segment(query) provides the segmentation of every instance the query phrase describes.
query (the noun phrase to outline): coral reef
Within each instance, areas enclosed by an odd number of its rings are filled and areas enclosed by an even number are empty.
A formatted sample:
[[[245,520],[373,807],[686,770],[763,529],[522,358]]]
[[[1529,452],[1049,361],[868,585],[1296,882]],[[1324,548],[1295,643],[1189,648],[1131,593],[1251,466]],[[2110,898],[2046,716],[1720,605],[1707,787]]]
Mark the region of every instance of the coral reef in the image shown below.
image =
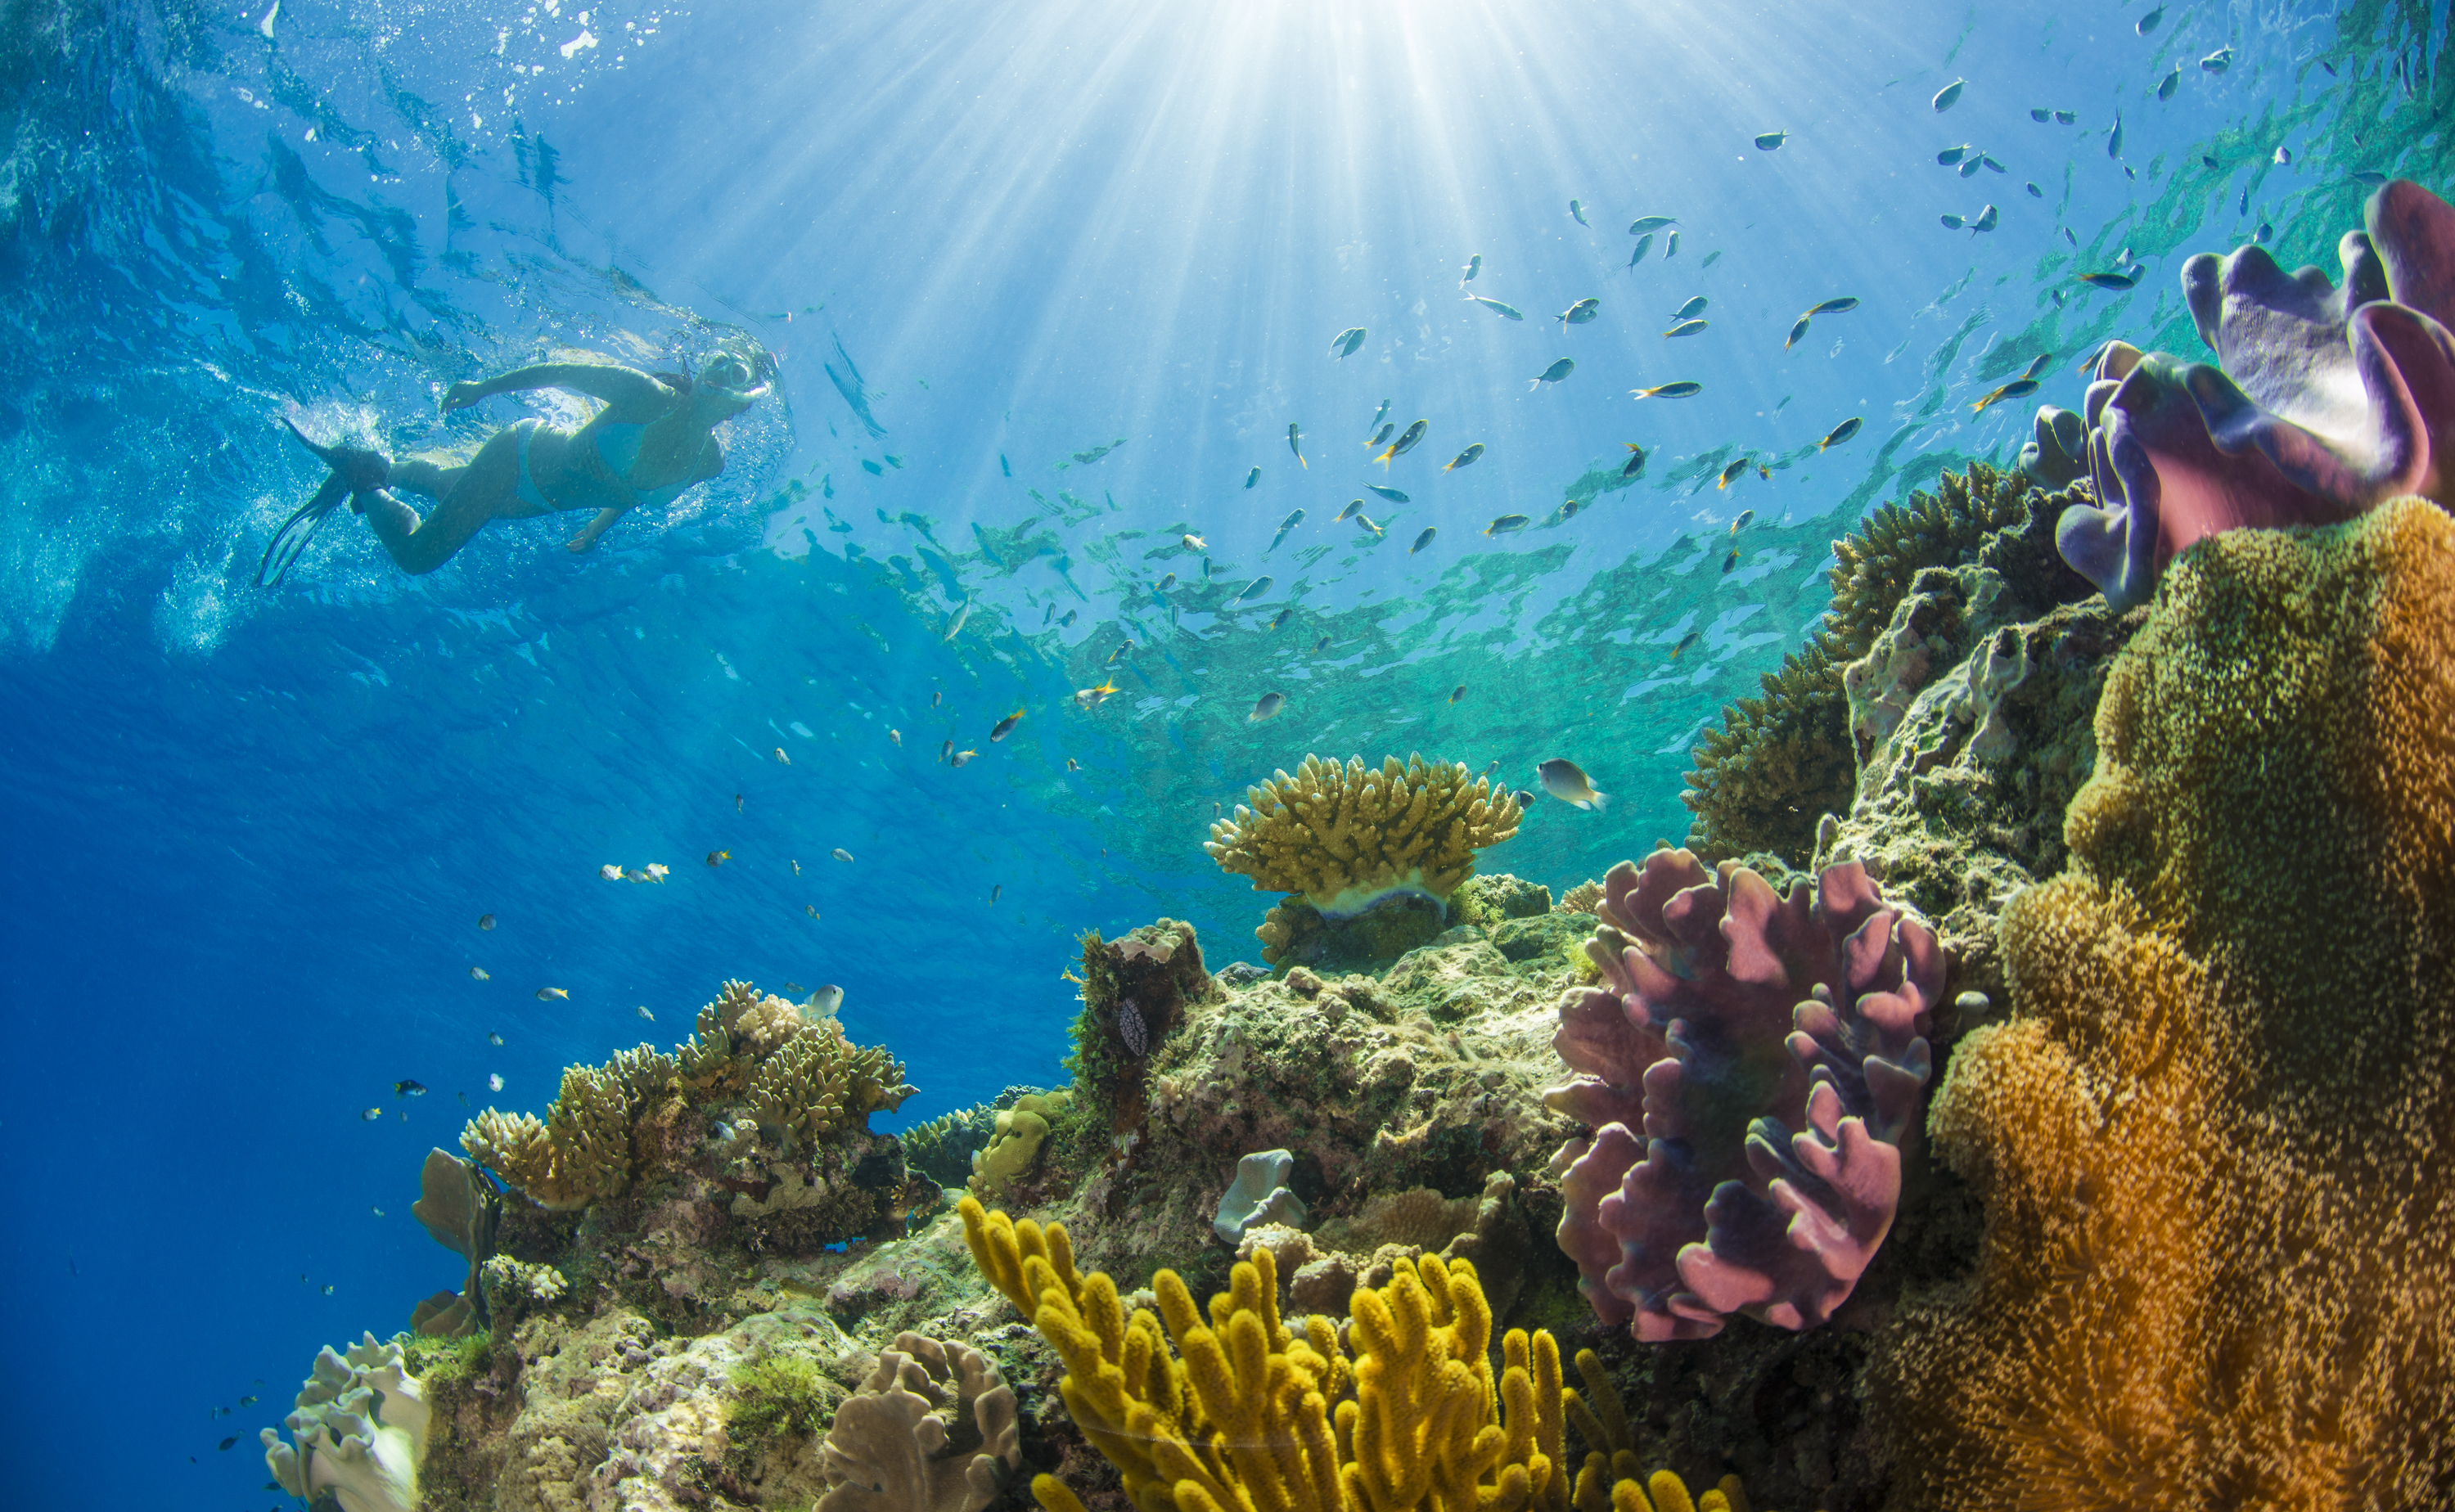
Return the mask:
[[[1493,1319],[1471,1263],[1427,1257],[1398,1268],[1388,1285],[1354,1292],[1347,1335],[1317,1315],[1292,1329],[1280,1315],[1275,1260],[1267,1247],[1238,1265],[1205,1315],[1173,1271],[1152,1277],[1153,1311],[1126,1306],[1106,1274],[1078,1272],[1064,1226],[1016,1223],[967,1200],[961,1212],[978,1266],[1050,1342],[1067,1366],[1059,1389],[1073,1421],[1123,1477],[1127,1502],[1144,1511],[1211,1512],[1264,1506],[1480,1507],[1489,1512],[1615,1508],[1691,1504],[1684,1483],[1665,1471],[1642,1485],[1633,1476],[1634,1454],[1603,1440],[1597,1417],[1563,1381],[1558,1348],[1549,1332],[1509,1331],[1495,1374],[1491,1350]],[[1045,1512],[1085,1512],[1079,1497],[1058,1477],[1041,1475],[1032,1487]],[[1590,1452],[1577,1468],[1565,1442],[1573,1405]],[[1707,1495],[1728,1506],[1735,1485]],[[1625,1421],[1614,1394],[1604,1411]]]
[[[2443,322],[2455,316],[2455,210],[2407,179],[2382,186],[2364,207],[2365,232],[2347,232],[2341,242],[2342,289],[2313,267],[2288,276],[2259,245],[2187,260],[2181,281],[2200,334],[2222,365],[2199,364],[2113,342],[2101,354],[2084,402],[2085,457],[2100,506],[2076,506],[2061,518],[2057,540],[2065,557],[2120,608],[2146,601],[2173,555],[2203,536],[2234,529],[2339,522],[2402,495],[2455,504],[2455,484],[2436,452],[2455,425],[2455,339]],[[2039,416],[2037,464],[2048,474],[2067,469],[2070,424],[2059,414]]]
[[[1427,763],[1412,754],[1403,766],[1393,756],[1373,769],[1352,756],[1344,766],[1308,755],[1293,776],[1283,770],[1250,790],[1231,819],[1215,821],[1204,848],[1225,871],[1254,877],[1254,890],[1292,894],[1328,917],[1350,917],[1392,893],[1414,892],[1444,903],[1473,871],[1475,852],[1512,837],[1520,816],[1514,797],[1456,763]]]
[[[1020,1463],[1015,1397],[986,1357],[966,1345],[907,1332],[899,1335],[862,1387],[837,1409],[822,1447],[828,1492],[818,1501],[818,1512],[980,1512]]]
[[[402,1347],[398,1342],[379,1344],[369,1332],[342,1356],[323,1347],[286,1421],[295,1445],[283,1443],[274,1428],[260,1430],[267,1466],[281,1488],[305,1502],[333,1491],[345,1512],[416,1512],[420,1505],[419,1469],[425,1455],[431,1416],[416,1379],[404,1373]]]
[[[1251,1226],[1267,1222],[1301,1229],[1309,1218],[1305,1205],[1285,1184],[1294,1166],[1294,1157],[1281,1149],[1247,1154],[1238,1160],[1235,1179],[1222,1196],[1211,1227],[1223,1243],[1238,1244]]]
[[[1856,775],[1845,669],[1873,652],[1924,569],[1987,565],[2001,580],[1999,615],[2030,618],[2091,591],[2052,551],[2054,523],[2080,494],[2049,498],[2018,473],[2001,473],[1980,462],[1962,474],[1942,474],[1933,494],[1915,493],[1906,505],[1886,505],[1869,514],[1858,532],[1834,543],[1833,605],[1807,646],[1763,678],[1764,696],[1738,700],[1701,738],[1682,799],[1694,815],[1688,846],[1711,860],[1764,853],[1798,861],[1811,854],[1821,816],[1847,811]]]
[[[463,1338],[487,1328],[489,1320],[480,1274],[493,1253],[502,1209],[499,1196],[476,1164],[438,1148],[431,1150],[420,1170],[421,1195],[412,1205],[412,1215],[437,1242],[467,1260],[467,1277],[461,1293],[438,1292],[416,1306],[410,1326],[416,1335]]]
[[[1936,1150],[1985,1194],[1986,1240],[1974,1278],[1909,1301],[1873,1372],[1873,1396],[1898,1456],[1901,1504],[1951,1508],[2143,1504],[2188,1509],[2443,1505],[2455,1481],[2455,1215],[2437,1178],[2455,1122],[2455,520],[2415,498],[2334,528],[2222,532],[2174,558],[2144,625],[2110,675],[2097,716],[2100,765],[2068,814],[2072,871],[2015,899],[2001,922],[2015,1016],[1970,1037],[1956,1052],[1929,1120]]]
[[[1255,1223],[1242,1236],[1237,1258],[1249,1260],[1253,1247],[1269,1247],[1293,1304],[1311,1312],[1343,1315],[1357,1286],[1386,1286],[1398,1267],[1430,1253],[1445,1260],[1465,1260],[1472,1264],[1496,1318],[1508,1317],[1526,1279],[1532,1242],[1511,1173],[1493,1172],[1481,1193],[1451,1199],[1428,1186],[1375,1195],[1354,1216],[1327,1222],[1316,1235],[1274,1223]]]
[[[757,1307],[741,1280],[751,1255],[805,1256],[853,1238],[901,1232],[908,1216],[943,1201],[934,1183],[911,1177],[896,1138],[867,1130],[868,1113],[895,1107],[913,1091],[886,1050],[850,1046],[837,1019],[732,981],[700,1013],[694,1036],[669,1055],[647,1046],[621,1052],[605,1065],[570,1067],[546,1119],[487,1108],[463,1130],[462,1146],[521,1196],[507,1200],[492,1241],[518,1261],[557,1266],[571,1288],[563,1299],[518,1298],[519,1308],[593,1307],[606,1287],[672,1326],[706,1327]],[[420,1311],[421,1327],[454,1323],[446,1293]]]
[[[1559,1236],[1598,1315],[1650,1341],[1711,1337],[1735,1311],[1796,1330],[1823,1321],[1847,1296],[1888,1232],[1900,1197],[1900,1145],[1909,1139],[1928,1074],[1927,1016],[1942,986],[1943,961],[1929,929],[1885,905],[1860,866],[1845,863],[1781,897],[1757,873],[1727,861],[1712,873],[1689,852],[1665,849],[1610,872],[1592,955],[1605,981],[1562,999],[1556,1049],[1578,1077],[1546,1094],[1546,1103],[1595,1129],[1556,1157],[1565,1204]],[[1786,1042],[1787,1059],[1770,1055],[1773,1040]]]
[[[2093,595],[2031,618],[1994,567],[1921,570],[1873,651],[1848,670],[1858,770],[1856,796],[1846,811],[1820,825],[1812,862],[1818,869],[1856,859],[1896,898],[1927,917],[1947,948],[1955,986],[1999,994],[2003,985],[1994,934],[2000,908],[2019,888],[2059,872],[2065,857],[2059,815],[2095,765],[2093,716],[2105,672],[2139,622]]]

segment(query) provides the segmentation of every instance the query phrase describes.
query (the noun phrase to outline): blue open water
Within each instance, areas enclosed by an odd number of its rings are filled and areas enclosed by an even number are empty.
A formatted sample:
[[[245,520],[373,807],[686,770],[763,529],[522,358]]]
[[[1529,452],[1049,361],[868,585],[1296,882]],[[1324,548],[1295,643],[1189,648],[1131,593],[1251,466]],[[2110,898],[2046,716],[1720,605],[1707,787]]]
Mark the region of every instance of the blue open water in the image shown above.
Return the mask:
[[[1606,816],[1544,803],[1485,864],[1564,888],[1687,828],[1678,794],[1697,730],[1796,646],[1822,608],[1822,542],[1951,465],[2011,458],[2036,402],[1970,406],[2047,353],[2046,401],[2077,404],[2079,361],[2102,338],[2196,352],[2175,278],[2182,256],[2268,234],[2282,261],[2327,264],[2372,169],[2445,186],[2437,130],[2381,78],[2396,49],[2432,70],[2445,23],[2408,4],[2175,7],[2144,36],[2137,5],[1277,4],[297,4],[61,3],[1,7],[0,707],[12,1217],[0,1242],[0,1504],[264,1507],[255,1443],[320,1343],[403,1327],[410,1302],[458,1278],[407,1215],[418,1159],[485,1103],[541,1111],[563,1064],[679,1038],[724,978],[843,985],[847,1028],[906,1059],[921,1119],[1062,1073],[1077,934],[1189,917],[1216,961],[1247,954],[1264,903],[1199,851],[1215,805],[1309,752],[1499,761],[1512,785],[1565,754],[1618,798]],[[565,519],[495,523],[433,576],[402,576],[359,519],[337,514],[278,590],[254,586],[258,554],[322,474],[280,425],[394,453],[468,445],[525,415],[577,424],[567,396],[501,397],[438,420],[442,388],[570,350],[673,368],[726,341],[773,355],[777,392],[725,428],[726,472],[573,556]],[[1665,552],[1745,510],[1792,533],[1722,583]],[[1383,472],[1361,445],[1383,400],[1430,435]],[[1679,247],[1629,268],[1635,216],[1676,216]],[[2127,251],[2144,275],[2127,295],[2077,283]],[[1841,294],[1863,301],[1783,348],[1797,312]],[[670,865],[664,885],[605,883],[599,866]],[[1701,293],[1709,329],[1668,339],[1674,309]],[[1935,155],[1963,143],[2001,165],[1964,177]],[[1119,695],[1089,714],[1068,696],[1113,674]],[[1684,379],[1699,395],[1632,402],[1629,390]],[[1644,478],[1616,487],[1628,442],[1650,453]],[[1385,538],[1331,518],[1359,496]],[[1742,453],[1774,468],[1713,486]]]

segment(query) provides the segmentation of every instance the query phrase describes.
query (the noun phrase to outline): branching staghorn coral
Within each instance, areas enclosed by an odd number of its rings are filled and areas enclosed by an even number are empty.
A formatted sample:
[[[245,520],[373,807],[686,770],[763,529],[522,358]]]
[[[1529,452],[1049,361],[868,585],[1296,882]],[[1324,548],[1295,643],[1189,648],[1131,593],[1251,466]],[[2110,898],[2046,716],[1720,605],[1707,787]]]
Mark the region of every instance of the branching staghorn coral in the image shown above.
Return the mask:
[[[1690,852],[1663,849],[1610,871],[1590,954],[1603,979],[1562,999],[1555,1047],[1577,1078],[1545,1094],[1545,1104],[1595,1129],[1562,1150],[1560,1246],[1580,1268],[1580,1288],[1606,1322],[1628,1322],[1643,1341],[1712,1337],[1735,1311],[1794,1330],[1819,1324],[1846,1299],[1889,1231],[1900,1193],[1900,1146],[1912,1136],[1931,1060],[1923,1031],[1943,981],[1943,956],[1926,926],[1886,906],[1857,862],[1828,868],[1812,891],[1802,880],[1783,898],[1755,872],[1728,861],[1710,871]]]
[[[818,1512],[980,1512],[1022,1462],[1015,1397],[987,1357],[963,1343],[906,1332],[899,1334],[859,1391],[839,1406],[822,1447],[829,1490],[817,1502]]]
[[[1352,1359],[1329,1318],[1307,1317],[1299,1333],[1280,1318],[1275,1260],[1266,1246],[1233,1267],[1229,1292],[1213,1297],[1206,1318],[1176,1273],[1162,1269],[1151,1280],[1161,1317],[1137,1307],[1128,1319],[1114,1282],[1104,1273],[1079,1274],[1063,1225],[1015,1221],[966,1198],[960,1208],[975,1261],[996,1288],[1031,1319],[1068,1367],[1059,1390],[1078,1428],[1117,1468],[1137,1512],[1257,1512],[1275,1507],[1322,1512],[1745,1512],[1735,1477],[1694,1502],[1676,1476],[1663,1470],[1641,1486],[1632,1474],[1613,1478],[1604,1445],[1591,1441],[1585,1473],[1572,1476],[1564,1438],[1575,1395],[1564,1387],[1557,1345],[1547,1331],[1507,1333],[1497,1374],[1490,1354],[1492,1320],[1472,1265],[1428,1256],[1397,1269],[1388,1286],[1357,1289],[1350,1302]],[[1041,1475],[1032,1489],[1045,1512],[1084,1512],[1080,1499],[1054,1476]]]
[[[832,1018],[811,1022],[792,1002],[761,995],[748,982],[727,981],[717,1000],[700,1009],[696,1034],[671,1056],[645,1045],[619,1052],[604,1067],[569,1066],[545,1119],[486,1108],[465,1127],[460,1142],[470,1157],[549,1210],[577,1210],[627,1192],[636,1175],[635,1127],[642,1115],[678,1098],[698,1107],[737,1097],[752,1118],[810,1144],[864,1122],[868,1112],[895,1107],[915,1090],[903,1081],[903,1066],[882,1048],[854,1048]]]
[[[1412,891],[1445,901],[1473,871],[1475,851],[1513,837],[1521,815],[1513,797],[1457,763],[1426,763],[1412,754],[1403,766],[1393,756],[1373,769],[1352,756],[1344,766],[1308,755],[1293,776],[1283,770],[1248,793],[1232,820],[1215,821],[1204,849],[1227,871],[1254,877],[1254,890],[1297,894],[1327,917],[1349,917],[1390,894]]]
[[[2174,559],[2144,625],[2110,674],[2097,715],[2100,763],[2065,816],[2073,868],[2014,900],[2000,924],[2015,1016],[1958,1045],[1929,1121],[1938,1154],[1981,1189],[1988,1231],[1973,1284],[1907,1307],[1873,1373],[1871,1399],[1898,1450],[1900,1505],[1941,1509],[2143,1505],[2195,1509],[2440,1506],[2455,1482],[2455,1208],[2447,1200],[2446,1154],[2455,1137],[2455,520],[2415,498],[2325,530],[2228,530]]]

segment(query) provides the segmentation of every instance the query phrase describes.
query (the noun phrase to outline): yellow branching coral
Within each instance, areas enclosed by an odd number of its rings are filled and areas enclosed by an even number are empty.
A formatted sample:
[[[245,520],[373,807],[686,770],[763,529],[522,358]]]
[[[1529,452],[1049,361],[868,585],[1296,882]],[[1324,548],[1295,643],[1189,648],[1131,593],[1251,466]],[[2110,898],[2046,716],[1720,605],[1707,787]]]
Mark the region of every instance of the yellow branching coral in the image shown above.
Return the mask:
[[[1411,754],[1405,765],[1390,756],[1376,770],[1352,757],[1344,766],[1308,755],[1293,776],[1283,770],[1249,793],[1231,820],[1215,821],[1204,848],[1224,870],[1254,878],[1254,890],[1297,894],[1326,916],[1349,916],[1389,893],[1414,890],[1445,900],[1473,871],[1475,850],[1510,839],[1515,833],[1521,814],[1514,797],[1456,763],[1426,763]]]
[[[1674,1474],[1659,1472],[1645,1485],[1595,1453],[1572,1484],[1563,1436],[1575,1396],[1564,1388],[1557,1346],[1547,1331],[1508,1333],[1497,1376],[1489,1357],[1492,1319],[1471,1264],[1427,1256],[1399,1267],[1388,1286],[1358,1289],[1350,1302],[1352,1361],[1329,1320],[1314,1315],[1294,1330],[1278,1313],[1276,1263],[1267,1247],[1232,1269],[1229,1292],[1212,1298],[1206,1317],[1175,1272],[1162,1269],[1151,1280],[1161,1317],[1137,1307],[1129,1318],[1109,1277],[1077,1272],[1064,1226],[1016,1222],[966,1197],[959,1206],[976,1262],[1000,1292],[1030,1317],[1068,1367],[1059,1388],[1077,1427],[1120,1471],[1136,1512],[1746,1512],[1735,1478],[1694,1502]],[[1032,1488],[1045,1512],[1084,1512],[1079,1499],[1055,1477],[1042,1475]],[[1615,1393],[1608,1412],[1626,1430]]]

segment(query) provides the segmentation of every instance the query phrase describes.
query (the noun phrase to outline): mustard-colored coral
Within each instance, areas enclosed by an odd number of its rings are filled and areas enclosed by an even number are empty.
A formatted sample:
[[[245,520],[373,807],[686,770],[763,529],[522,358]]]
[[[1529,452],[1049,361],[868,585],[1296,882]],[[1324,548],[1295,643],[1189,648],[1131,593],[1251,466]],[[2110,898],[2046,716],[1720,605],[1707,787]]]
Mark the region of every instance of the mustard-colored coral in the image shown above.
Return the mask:
[[[996,1111],[993,1132],[984,1147],[972,1153],[970,1189],[979,1196],[994,1198],[1004,1195],[1013,1180],[1029,1168],[1051,1127],[1051,1120],[1071,1107],[1071,1093],[1061,1090],[1045,1094],[1027,1094],[1018,1099],[1013,1108]]]
[[[1327,916],[1349,915],[1392,891],[1414,890],[1445,900],[1473,871],[1475,851],[1513,837],[1521,815],[1514,797],[1456,763],[1426,763],[1414,755],[1402,766],[1393,756],[1373,769],[1351,757],[1344,766],[1308,755],[1293,776],[1283,770],[1249,793],[1232,819],[1214,822],[1205,849],[1224,870],[1254,878],[1254,890],[1297,894]]]
[[[816,1025],[797,1022],[795,1030],[758,1067],[747,1087],[747,1104],[760,1121],[786,1127],[798,1138],[814,1144],[882,1107],[891,1110],[915,1090],[903,1081],[904,1067],[882,1047],[852,1047],[833,1019]],[[745,1031],[755,1023],[755,1012],[741,1020]]]
[[[2065,816],[2075,871],[2016,898],[2000,925],[2016,1016],[1961,1042],[1929,1118],[1937,1151],[1984,1193],[1988,1229],[1976,1284],[1967,1296],[1910,1308],[1878,1365],[1877,1401],[1897,1442],[1903,1504],[1960,1510],[2039,1506],[2225,1509],[2442,1506],[2455,1477],[2455,1210],[2445,1156],[2455,1139],[2455,523],[2432,505],[2404,500],[2341,528],[2222,533],[2176,557],[2144,627],[2110,675],[2098,716],[2099,768]]]
[[[464,1128],[460,1143],[469,1156],[546,1208],[572,1211],[626,1193],[638,1173],[634,1133],[641,1117],[679,1099],[696,1105],[713,1098],[737,1096],[755,1119],[812,1143],[862,1122],[869,1112],[896,1106],[915,1090],[903,1081],[904,1067],[883,1049],[852,1047],[834,1019],[812,1023],[785,999],[761,996],[747,982],[726,981],[718,999],[700,1010],[696,1034],[671,1055],[646,1045],[619,1052],[603,1067],[569,1066],[545,1119],[486,1108]]]
[[[1161,1317],[1137,1307],[1129,1318],[1109,1277],[1077,1272],[1064,1226],[1016,1222],[966,1197],[959,1206],[976,1262],[998,1289],[1030,1317],[1068,1367],[1059,1391],[1079,1429],[1118,1469],[1136,1512],[1745,1512],[1734,1480],[1694,1502],[1675,1475],[1659,1471],[1649,1484],[1609,1474],[1612,1462],[1597,1450],[1572,1482],[1564,1443],[1570,1405],[1556,1345],[1547,1331],[1508,1333],[1497,1374],[1490,1358],[1491,1317],[1471,1264],[1428,1257],[1399,1267],[1388,1286],[1357,1289],[1350,1305],[1352,1360],[1329,1319],[1310,1316],[1296,1331],[1278,1313],[1275,1263],[1266,1246],[1233,1267],[1229,1291],[1212,1299],[1206,1318],[1176,1273],[1162,1269],[1151,1280]],[[1033,1489],[1045,1512],[1083,1512],[1079,1498],[1052,1476],[1040,1476]]]

